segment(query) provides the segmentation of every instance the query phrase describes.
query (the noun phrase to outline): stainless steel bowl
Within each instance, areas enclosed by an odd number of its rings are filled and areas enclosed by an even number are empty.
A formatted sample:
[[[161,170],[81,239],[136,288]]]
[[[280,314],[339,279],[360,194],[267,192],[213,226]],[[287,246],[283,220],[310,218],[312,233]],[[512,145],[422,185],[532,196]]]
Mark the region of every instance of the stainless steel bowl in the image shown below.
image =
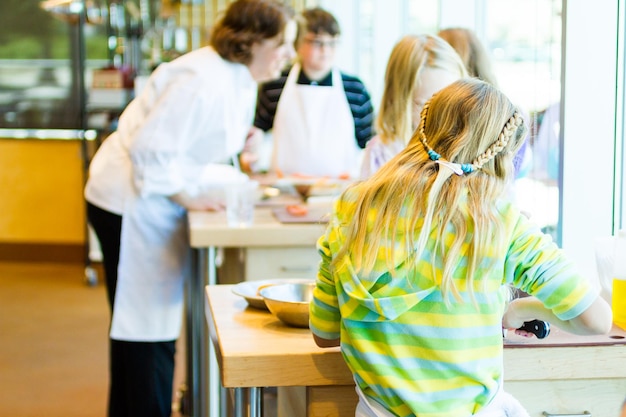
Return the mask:
[[[314,281],[303,283],[292,283],[272,285],[261,289],[259,293],[263,298],[270,312],[287,325],[305,328],[309,327],[309,304],[312,298],[315,285]]]
[[[260,290],[271,285],[291,283],[308,283],[312,280],[304,278],[278,278],[274,279],[259,280],[249,281],[245,281],[237,284],[233,287],[232,292],[237,295],[243,297],[248,302],[249,306],[259,309],[268,310],[267,306],[264,299],[260,294]]]

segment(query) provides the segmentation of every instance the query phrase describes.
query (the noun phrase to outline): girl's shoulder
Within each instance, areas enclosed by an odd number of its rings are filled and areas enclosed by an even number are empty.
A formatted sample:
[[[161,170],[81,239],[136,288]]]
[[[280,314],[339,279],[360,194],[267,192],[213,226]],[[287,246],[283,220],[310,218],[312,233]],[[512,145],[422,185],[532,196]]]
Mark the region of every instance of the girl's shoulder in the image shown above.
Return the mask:
[[[365,178],[369,177],[388,161],[400,152],[404,148],[405,144],[396,139],[387,139],[381,135],[377,135],[367,142],[365,150],[365,154],[363,162],[362,177]]]

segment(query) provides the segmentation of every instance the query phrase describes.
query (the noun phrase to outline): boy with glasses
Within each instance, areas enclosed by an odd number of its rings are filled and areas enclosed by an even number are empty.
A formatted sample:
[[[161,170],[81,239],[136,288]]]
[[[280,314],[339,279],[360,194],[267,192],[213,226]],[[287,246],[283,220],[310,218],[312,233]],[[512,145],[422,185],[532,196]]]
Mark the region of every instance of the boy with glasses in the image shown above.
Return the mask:
[[[342,72],[335,68],[335,55],[340,33],[338,22],[332,14],[320,8],[314,8],[303,11],[296,44],[297,62],[279,78],[260,86],[254,126],[263,131],[272,130],[273,146],[271,170],[287,175],[296,174],[336,177],[357,177],[360,164],[361,151],[372,136],[373,109],[370,96],[360,79]]]

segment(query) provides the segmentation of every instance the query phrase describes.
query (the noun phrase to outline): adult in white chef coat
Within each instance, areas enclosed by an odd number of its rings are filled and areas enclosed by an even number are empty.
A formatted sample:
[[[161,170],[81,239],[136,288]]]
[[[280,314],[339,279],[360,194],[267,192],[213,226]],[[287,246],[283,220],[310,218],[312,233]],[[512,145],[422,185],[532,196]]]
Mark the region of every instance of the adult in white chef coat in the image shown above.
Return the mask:
[[[181,329],[183,298],[183,281],[190,269],[189,248],[186,226],[186,210],[219,209],[223,203],[219,194],[204,192],[212,186],[235,179],[244,174],[227,165],[241,150],[253,120],[258,82],[275,78],[294,55],[293,44],[297,32],[291,9],[274,0],[237,0],[231,4],[220,21],[215,24],[209,46],[191,52],[169,63],[161,64],[150,77],[140,95],[131,102],[120,117],[118,130],[105,140],[92,161],[85,191],[89,219],[99,237],[103,252],[108,294],[112,309],[110,340],[111,379],[108,416],[113,417],[170,416],[171,408],[175,345]]]
[[[279,78],[263,84],[260,90],[254,126],[264,131],[272,130],[273,146],[271,169],[284,174],[300,174],[331,177],[356,176],[360,163],[361,150],[372,136],[373,110],[370,95],[359,78],[339,71],[334,65],[336,49],[340,33],[338,22],[332,14],[320,8],[304,10],[300,21],[296,49],[298,58],[294,66]]]

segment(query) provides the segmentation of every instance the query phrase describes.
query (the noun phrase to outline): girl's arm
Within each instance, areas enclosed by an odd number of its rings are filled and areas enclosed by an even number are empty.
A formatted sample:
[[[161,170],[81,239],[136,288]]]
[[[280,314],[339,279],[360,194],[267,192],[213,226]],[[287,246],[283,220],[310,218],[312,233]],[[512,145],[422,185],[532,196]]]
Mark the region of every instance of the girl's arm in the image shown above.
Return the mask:
[[[520,298],[511,302],[503,318],[503,327],[509,329],[516,329],[522,326],[524,322],[536,319],[543,320],[572,334],[587,335],[607,334],[612,329],[612,314],[610,306],[602,297],[598,296],[590,306],[578,316],[568,320],[561,320],[550,310],[545,307],[537,298],[533,297]]]

